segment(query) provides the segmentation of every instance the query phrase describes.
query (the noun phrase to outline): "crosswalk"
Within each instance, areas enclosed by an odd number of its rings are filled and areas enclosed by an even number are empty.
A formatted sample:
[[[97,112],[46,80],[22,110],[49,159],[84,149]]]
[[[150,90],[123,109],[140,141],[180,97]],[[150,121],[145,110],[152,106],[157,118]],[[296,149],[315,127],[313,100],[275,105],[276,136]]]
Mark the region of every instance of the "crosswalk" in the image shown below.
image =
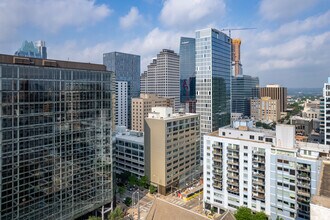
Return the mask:
[[[185,202],[184,201],[173,198],[169,198],[165,200],[173,204],[175,204],[179,206],[184,206],[185,204]]]

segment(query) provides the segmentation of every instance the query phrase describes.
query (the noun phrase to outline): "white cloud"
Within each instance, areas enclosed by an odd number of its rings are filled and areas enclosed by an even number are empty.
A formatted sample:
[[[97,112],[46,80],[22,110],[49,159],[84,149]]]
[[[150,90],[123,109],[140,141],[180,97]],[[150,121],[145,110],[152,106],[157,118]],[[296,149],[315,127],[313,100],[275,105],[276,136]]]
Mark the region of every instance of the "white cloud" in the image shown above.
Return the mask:
[[[320,15],[315,16],[311,16],[303,20],[297,20],[287,23],[282,24],[278,29],[272,31],[268,30],[263,31],[258,35],[259,40],[266,42],[279,41],[283,40],[283,37],[286,38],[297,35],[302,33],[306,33],[312,30],[320,29],[325,28],[330,26],[330,10],[329,10],[324,13]]]
[[[141,71],[146,70],[147,66],[158,53],[163,49],[171,49],[178,53],[180,37],[183,36],[189,36],[193,37],[195,32],[179,32],[168,30],[162,30],[158,28],[155,28],[149,32],[145,37],[141,38],[137,38],[125,44],[121,47],[121,51],[131,53],[137,54],[141,55],[142,60]]]
[[[82,42],[74,40],[75,41],[67,41],[62,45],[48,45],[48,57],[52,59],[66,60],[82,62],[96,63],[103,64],[103,53],[117,50],[118,48],[115,43],[111,41],[105,42],[101,42],[94,45],[82,45]]]
[[[294,17],[295,16],[305,11],[315,4],[318,0],[262,0],[261,4],[260,5],[259,11],[263,18],[267,19],[268,20],[283,20]]]
[[[131,8],[128,14],[120,18],[120,27],[123,29],[127,29],[132,27],[137,24],[141,22],[143,22],[143,17],[139,12],[138,8],[136,7],[131,7]]]
[[[28,27],[36,27],[48,32],[56,32],[65,27],[74,27],[81,28],[95,23],[102,20],[111,13],[111,9],[104,4],[96,4],[95,0],[55,0],[57,1],[49,0],[2,0],[0,7],[0,21],[1,33],[0,40],[5,39],[15,34],[18,29],[23,26]]]
[[[224,16],[226,7],[224,0],[165,0],[160,16],[160,21],[164,24],[169,27],[181,28],[189,29],[203,26],[214,21]]]

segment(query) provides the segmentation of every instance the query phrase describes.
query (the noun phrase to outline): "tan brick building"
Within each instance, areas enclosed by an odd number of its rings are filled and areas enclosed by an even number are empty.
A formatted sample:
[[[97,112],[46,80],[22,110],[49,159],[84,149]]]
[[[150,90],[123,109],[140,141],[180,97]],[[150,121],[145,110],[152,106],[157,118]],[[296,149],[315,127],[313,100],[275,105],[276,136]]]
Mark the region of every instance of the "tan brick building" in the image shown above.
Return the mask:
[[[140,98],[132,98],[132,126],[132,130],[139,131],[144,131],[144,120],[152,110],[152,107],[174,107],[174,98],[170,98],[158,97],[157,95],[153,94],[140,94]]]
[[[277,122],[280,118],[281,114],[280,107],[280,100],[276,99],[277,100],[272,99],[269,97],[262,97],[259,99],[252,99],[251,102],[251,117],[255,119],[256,120],[258,120],[266,122]]]
[[[146,157],[145,173],[149,178],[152,184],[158,187],[159,193],[165,195],[183,187],[195,179],[199,176],[198,170],[199,166],[200,148],[200,134],[199,115],[197,114],[180,112],[175,114],[172,113],[172,108],[166,107],[155,107],[145,120],[145,159]]]

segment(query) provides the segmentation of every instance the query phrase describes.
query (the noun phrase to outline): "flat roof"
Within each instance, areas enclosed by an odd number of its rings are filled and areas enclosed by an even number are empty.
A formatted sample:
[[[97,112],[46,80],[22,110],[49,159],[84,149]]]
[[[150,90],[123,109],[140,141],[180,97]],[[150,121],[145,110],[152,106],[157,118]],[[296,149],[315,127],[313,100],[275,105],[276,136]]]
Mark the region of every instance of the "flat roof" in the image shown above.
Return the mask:
[[[142,145],[144,145],[144,135],[143,135],[139,137],[135,135],[132,135],[128,133],[118,133],[120,134],[116,134],[116,138],[121,139],[123,139],[129,141],[138,143]],[[141,133],[143,134],[142,131]]]
[[[0,64],[11,64],[29,66],[48,67],[57,68],[78,69],[97,71],[106,71],[106,66],[101,64],[97,64],[80,62],[68,61],[58,60],[46,59],[36,58],[17,56],[2,54],[0,54]]]
[[[208,220],[208,218],[207,217],[200,214],[194,212],[190,210],[186,209],[174,204],[172,204],[162,199],[157,198],[154,202],[146,218],[146,220],[154,220],[163,219],[180,220],[184,219],[191,220]]]

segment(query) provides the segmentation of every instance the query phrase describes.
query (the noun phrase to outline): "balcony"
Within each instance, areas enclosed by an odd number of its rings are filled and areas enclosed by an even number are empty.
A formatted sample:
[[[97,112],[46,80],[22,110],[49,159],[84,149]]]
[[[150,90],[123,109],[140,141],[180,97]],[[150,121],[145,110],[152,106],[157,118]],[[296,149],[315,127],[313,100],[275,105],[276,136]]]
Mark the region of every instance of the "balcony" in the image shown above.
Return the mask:
[[[218,156],[214,156],[213,158],[213,162],[214,161],[222,162],[222,157]]]
[[[305,174],[307,173],[299,172],[297,176],[298,179],[301,179],[309,181],[310,179],[309,175]]]
[[[237,153],[238,154],[232,153],[228,153],[227,156],[228,158],[232,158],[239,159],[239,154]]]
[[[253,168],[254,169],[264,171],[265,171],[265,166],[255,165],[254,163]]]
[[[265,193],[264,189],[262,188],[264,187],[255,187],[254,185],[253,190],[254,191],[260,193]]]
[[[230,172],[232,172],[239,173],[239,169],[237,168],[232,167],[228,167],[227,171],[228,170]]]
[[[265,178],[265,174],[263,173],[259,173],[261,172],[257,173],[259,172],[253,172],[252,176],[260,177],[261,178]]]
[[[222,175],[223,171],[222,173],[222,170],[218,169],[214,169],[213,172],[213,174],[218,175]]]
[[[252,183],[255,185],[265,186],[263,185],[265,184],[263,180],[261,180],[253,179]]]
[[[222,169],[222,163],[220,162],[214,162],[213,166],[214,168],[218,168]]]
[[[297,165],[297,170],[306,172],[310,172],[311,170],[309,165],[308,167],[301,165]]]
[[[222,190],[222,186],[221,182],[215,182],[214,184],[213,182],[213,187],[217,189]]]
[[[306,188],[310,189],[310,183],[306,182],[298,181],[297,184],[297,186],[302,188]]]
[[[310,197],[310,193],[302,190],[298,190],[297,193],[297,195],[305,196],[306,197]]]
[[[310,204],[310,200],[304,197],[298,197],[297,199],[298,203],[309,205]]]
[[[227,177],[232,179],[236,179],[239,180],[239,175],[232,174],[228,174]]]
[[[238,160],[234,161],[236,160],[229,160],[226,162],[230,165],[239,166],[239,161]]]
[[[260,158],[253,158],[252,162],[256,164],[260,163],[263,164],[265,163],[265,160]]]
[[[239,186],[239,182],[237,181],[227,181],[227,184],[233,186],[237,186],[238,187]]]
[[[228,146],[227,149],[228,151],[232,151],[237,152],[239,151],[239,146]]]
[[[265,195],[264,194],[252,193],[252,197],[259,200],[263,200],[264,202],[265,198]]]
[[[230,192],[238,193],[239,191],[240,190],[236,187],[227,187],[227,191]]]
[[[257,151],[256,151],[252,153],[254,154],[252,155],[255,155],[265,157],[265,152]]]
[[[222,151],[220,150],[214,150],[211,152],[215,155],[223,157],[222,156]]]

